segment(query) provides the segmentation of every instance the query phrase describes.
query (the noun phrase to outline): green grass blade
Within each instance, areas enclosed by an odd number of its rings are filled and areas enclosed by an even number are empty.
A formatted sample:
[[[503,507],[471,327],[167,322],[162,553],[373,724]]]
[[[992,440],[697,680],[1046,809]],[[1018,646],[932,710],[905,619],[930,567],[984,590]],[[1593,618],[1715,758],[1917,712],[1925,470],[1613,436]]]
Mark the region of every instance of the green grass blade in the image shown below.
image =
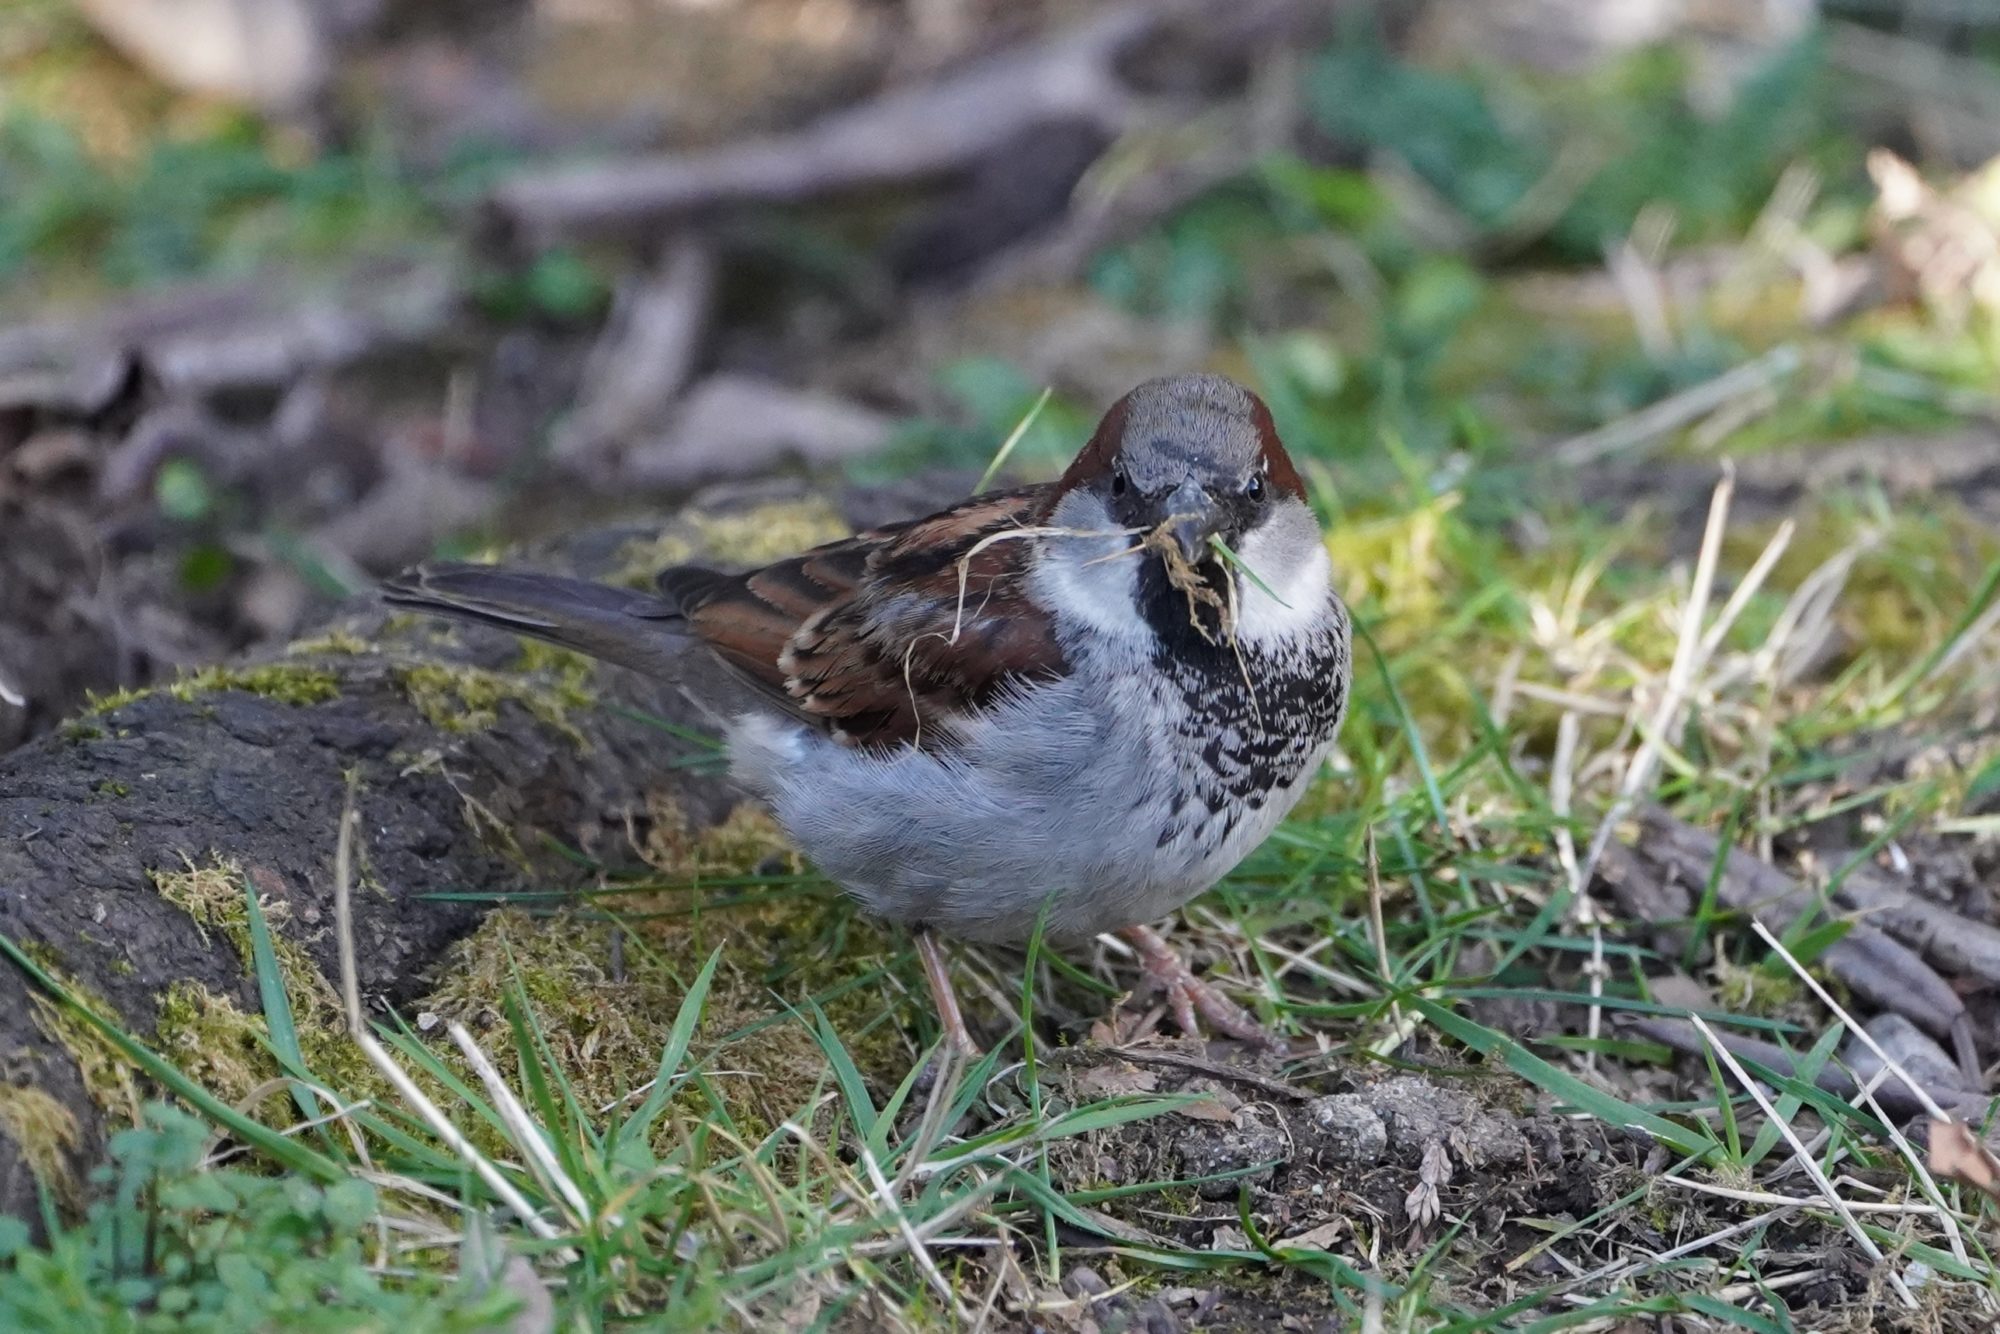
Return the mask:
[[[1425,997],[1414,995],[1397,998],[1420,1011],[1430,1023],[1466,1046],[1490,1058],[1499,1060],[1510,1070],[1569,1105],[1610,1124],[1639,1129],[1679,1152],[1704,1160],[1719,1147],[1705,1128],[1682,1125],[1631,1105],[1550,1064],[1513,1039],[1471,1021]]]
[[[298,1172],[324,1184],[346,1179],[346,1170],[339,1163],[256,1121],[213,1096],[208,1090],[89,1006],[24,952],[10,937],[0,933],[0,952],[51,997],[102,1036],[125,1058],[204,1117],[289,1170]]]
[[[1052,389],[1044,388],[1035,402],[1015,426],[996,452],[973,489],[974,495],[985,492],[1020,442],[1032,427],[1052,397]]]
[[[325,1112],[319,1098],[304,1082],[312,1079],[298,1037],[295,1020],[276,956],[273,939],[253,882],[246,875],[244,885],[252,960],[270,1045],[281,1067],[292,1077],[291,1093],[304,1121],[318,1120]]]
[[[812,1027],[815,1039],[828,1060],[850,1116],[863,1143],[873,1144],[875,1138],[875,1129],[881,1117],[868,1092],[865,1080],[847,1048],[816,1001],[809,1001],[815,1022]]]
[[[700,1023],[702,1010],[708,1003],[708,987],[715,979],[715,966],[722,962],[722,946],[717,945],[681,1001],[681,1007],[674,1015],[674,1026],[667,1030],[667,1045],[660,1050],[660,1064],[653,1076],[653,1087],[646,1091],[646,1099],[611,1139],[611,1152],[615,1158],[627,1145],[646,1142],[678,1085],[673,1076],[687,1057],[688,1044],[694,1041],[695,1026]]]
[[[1416,765],[1434,818],[1439,829],[1447,832],[1450,827],[1448,808],[1420,732],[1395,682],[1389,663],[1366,626],[1357,618],[1352,625],[1353,634],[1367,646],[1374,661],[1399,727],[1410,747],[1413,761]]]

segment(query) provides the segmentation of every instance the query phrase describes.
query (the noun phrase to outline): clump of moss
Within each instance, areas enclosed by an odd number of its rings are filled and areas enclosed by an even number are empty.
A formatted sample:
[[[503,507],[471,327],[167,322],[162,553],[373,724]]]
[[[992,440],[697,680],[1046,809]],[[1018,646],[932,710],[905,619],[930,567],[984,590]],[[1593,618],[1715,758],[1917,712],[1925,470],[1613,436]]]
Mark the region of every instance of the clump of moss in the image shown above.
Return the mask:
[[[518,984],[560,1065],[584,1102],[602,1107],[653,1078],[662,1047],[691,982],[716,946],[724,946],[693,1049],[713,1073],[709,1080],[741,1128],[760,1135],[808,1106],[828,1075],[825,1055],[793,1011],[808,1012],[807,998],[817,998],[861,1069],[885,1079],[901,1078],[912,1057],[901,999],[914,984],[868,978],[888,961],[906,964],[899,940],[860,919],[845,901],[822,894],[801,896],[787,874],[800,866],[767,816],[747,805],[710,830],[691,830],[670,803],[661,801],[643,847],[664,883],[597,899],[617,920],[580,909],[535,918],[512,909],[496,912],[450,952],[435,989],[416,1009],[465,1023],[475,1034],[503,1031],[506,998]],[[731,886],[726,904],[694,889],[699,882],[770,875],[773,858],[782,858],[769,897],[759,902],[756,887]]]
[[[580,749],[588,747],[588,740],[570,718],[570,710],[590,705],[591,697],[579,687],[563,684],[541,685],[524,678],[465,665],[428,663],[398,667],[395,676],[413,705],[434,727],[459,734],[485,731],[497,723],[501,704],[510,701],[527,710],[533,717],[571,740]]]
[[[339,679],[330,671],[297,663],[284,662],[245,668],[211,667],[185,678],[189,694],[225,689],[239,690],[292,705],[303,706],[331,701],[340,695]],[[177,683],[175,693],[180,694]]]
[[[489,915],[479,928],[452,947],[435,990],[417,1007],[418,1012],[464,1023],[475,1034],[505,1029],[505,1000],[518,986],[565,1076],[588,1104],[602,1106],[650,1079],[679,1003],[671,979],[638,959],[622,978],[611,968],[611,924],[562,913],[553,920],[503,908]]]
[[[1803,986],[1790,972],[1775,968],[1739,965],[1719,951],[1712,968],[1717,1007],[1727,1012],[1811,1024],[1817,1007]]]
[[[554,680],[561,691],[580,703],[589,701],[593,696],[590,686],[596,674],[597,661],[579,652],[538,640],[524,638],[514,670],[525,675],[541,676]]]
[[[227,1101],[241,1106],[257,1088],[281,1073],[267,1046],[264,1017],[245,1013],[226,997],[215,995],[197,981],[185,980],[174,983],[160,996],[154,1046],[190,1076]]]
[[[340,695],[340,679],[325,669],[294,662],[277,662],[246,667],[210,666],[182,676],[162,686],[120,690],[93,698],[83,712],[86,717],[107,714],[157,692],[185,702],[222,690],[236,690],[299,707],[331,701]]]
[[[801,873],[805,865],[768,812],[748,802],[737,805],[720,824],[700,831],[692,830],[678,805],[670,797],[656,794],[649,798],[647,831],[637,850],[645,863],[663,876],[694,882],[719,875],[743,875],[761,872],[794,875]]]
[[[317,636],[295,640],[286,647],[286,655],[294,657],[328,655],[361,656],[376,652],[378,647],[346,628],[334,628]]]
[[[689,512],[659,536],[637,539],[626,544],[617,555],[611,581],[633,587],[650,587],[661,569],[695,560],[710,560],[749,566],[765,564],[850,535],[851,529],[827,499],[809,496],[799,500],[766,504],[731,513]]]
[[[82,713],[83,717],[93,717],[111,713],[154,693],[154,687],[121,688],[102,695],[90,693]],[[102,735],[99,730],[91,728],[92,735]],[[79,725],[71,723],[71,729],[78,729]]]
[[[247,972],[256,969],[246,896],[247,872],[233,861],[219,859],[203,867],[188,861],[184,870],[173,872],[156,869],[148,873],[162,898],[188,914],[205,941],[211,928],[220,932],[236,950]],[[302,946],[281,929],[289,914],[289,906],[282,899],[260,900],[271,934],[272,953],[294,1010],[331,1016],[330,1023],[338,1024],[338,1004],[332,988]]]
[[[109,1115],[126,1118],[132,1124],[138,1124],[142,1102],[132,1068],[126,1058],[98,1030],[59,1001],[37,989],[29,994],[34,1020],[41,1032],[70,1056],[92,1101]],[[48,950],[30,951],[36,962],[82,1004],[97,1014],[115,1021],[119,1013],[102,997],[66,972]]]
[[[12,1140],[42,1186],[66,1197],[73,1195],[76,1186],[67,1168],[67,1157],[79,1146],[79,1128],[72,1112],[46,1091],[29,1085],[0,1084],[0,1127]]]
[[[279,1073],[264,1042],[264,1016],[243,1013],[225,997],[218,997],[192,981],[175,984],[161,997],[155,1041],[189,1073],[223,1094],[241,1096]],[[304,1062],[319,1080],[353,1100],[386,1093],[385,1086],[349,1038],[339,997],[301,944],[284,931],[290,908],[282,899],[260,895],[279,976],[284,986]],[[185,911],[205,938],[216,930],[237,950],[247,974],[256,969],[245,889],[247,873],[232,861],[220,860],[202,867],[189,863],[184,871],[151,871],[151,877],[162,898]]]
[[[899,1078],[916,1052],[907,1035],[913,1015],[904,1001],[923,988],[902,973],[908,954],[901,936],[859,914],[845,898],[796,883],[807,867],[766,812],[748,803],[739,805],[718,825],[695,831],[671,802],[655,799],[641,855],[667,882],[654,892],[618,900],[642,942],[689,976],[720,940],[729,944],[711,994],[712,1033],[721,1036],[784,1013],[779,997],[801,1008],[814,997],[862,1070],[887,1078]],[[732,1045],[723,1064],[756,1072],[737,1091],[754,1101],[756,1111],[780,1118],[793,1114],[825,1067],[823,1055],[801,1023],[788,1019],[761,1027]],[[724,905],[710,904],[697,887],[725,878],[737,881]],[[895,973],[858,986],[874,969],[897,969]]]

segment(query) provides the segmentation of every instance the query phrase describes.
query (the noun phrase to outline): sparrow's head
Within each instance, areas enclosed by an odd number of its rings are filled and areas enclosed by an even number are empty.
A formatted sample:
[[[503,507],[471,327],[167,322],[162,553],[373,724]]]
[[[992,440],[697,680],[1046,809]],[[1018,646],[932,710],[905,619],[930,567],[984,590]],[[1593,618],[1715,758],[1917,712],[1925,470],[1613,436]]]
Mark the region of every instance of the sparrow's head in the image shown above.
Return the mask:
[[[1303,483],[1277,437],[1269,411],[1258,397],[1226,377],[1209,374],[1182,374],[1146,381],[1114,404],[1061,482],[1062,490],[1089,489],[1116,525],[1151,533],[1165,525],[1165,532],[1188,565],[1198,565],[1214,557],[1210,539],[1219,538],[1235,549],[1281,505],[1306,502]]]
[[[1190,633],[1212,646],[1225,605],[1243,634],[1253,640],[1283,638],[1309,628],[1329,599],[1327,550],[1298,473],[1278,439],[1268,409],[1255,395],[1222,375],[1184,374],[1147,381],[1109,409],[1091,440],[1059,481],[1047,521],[1077,534],[1051,543],[1040,578],[1050,604],[1101,632],[1146,634],[1180,644]],[[1237,559],[1224,563],[1213,540],[1226,544]],[[1141,535],[1139,560],[1120,559],[1134,555],[1133,534]]]

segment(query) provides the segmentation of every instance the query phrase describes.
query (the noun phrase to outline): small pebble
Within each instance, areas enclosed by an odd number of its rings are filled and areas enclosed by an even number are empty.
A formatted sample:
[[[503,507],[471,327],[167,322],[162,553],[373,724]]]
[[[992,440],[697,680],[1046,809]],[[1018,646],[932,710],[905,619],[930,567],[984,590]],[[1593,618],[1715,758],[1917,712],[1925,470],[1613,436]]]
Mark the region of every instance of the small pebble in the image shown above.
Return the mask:
[[[1184,1172],[1189,1177],[1206,1177],[1227,1173],[1238,1173],[1220,1180],[1206,1181],[1196,1189],[1203,1198],[1214,1200],[1234,1199],[1243,1184],[1261,1185],[1271,1181],[1277,1165],[1290,1157],[1287,1137],[1276,1129],[1253,1123],[1240,1128],[1229,1125],[1195,1124],[1181,1135],[1177,1147]],[[1261,1164],[1259,1171],[1243,1171]]]
[[[1379,1162],[1386,1152],[1388,1141],[1387,1126],[1363,1097],[1352,1094],[1337,1094],[1313,1099],[1305,1108],[1307,1122],[1320,1135],[1326,1156],[1336,1163],[1367,1167]]]

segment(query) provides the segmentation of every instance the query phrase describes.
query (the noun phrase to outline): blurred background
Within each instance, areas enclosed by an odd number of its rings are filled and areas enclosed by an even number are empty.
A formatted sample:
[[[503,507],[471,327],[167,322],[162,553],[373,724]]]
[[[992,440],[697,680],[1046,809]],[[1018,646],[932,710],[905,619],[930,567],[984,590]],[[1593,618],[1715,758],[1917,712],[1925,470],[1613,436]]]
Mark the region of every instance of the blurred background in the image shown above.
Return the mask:
[[[1356,601],[1398,645],[1465,609],[1434,547],[1445,520],[1527,569],[1582,525],[1645,515],[1662,554],[1691,550],[1721,454],[1743,459],[1748,523],[1834,480],[1858,485],[1853,512],[1945,507],[1980,524],[2000,513],[1993,374],[2000,257],[2000,6],[1983,0],[1190,0],[9,0],[0,17],[0,747],[47,729],[86,696],[295,636],[327,607],[403,563],[666,510],[704,487],[825,497],[825,533],[869,516],[877,487],[941,502],[963,493],[1016,424],[1033,415],[1007,470],[1046,476],[1111,399],[1147,374],[1209,366],[1259,387],[1313,481]],[[1851,632],[1919,642],[1924,599],[1869,602],[1864,580]],[[1951,579],[1916,538],[1901,575]]]

